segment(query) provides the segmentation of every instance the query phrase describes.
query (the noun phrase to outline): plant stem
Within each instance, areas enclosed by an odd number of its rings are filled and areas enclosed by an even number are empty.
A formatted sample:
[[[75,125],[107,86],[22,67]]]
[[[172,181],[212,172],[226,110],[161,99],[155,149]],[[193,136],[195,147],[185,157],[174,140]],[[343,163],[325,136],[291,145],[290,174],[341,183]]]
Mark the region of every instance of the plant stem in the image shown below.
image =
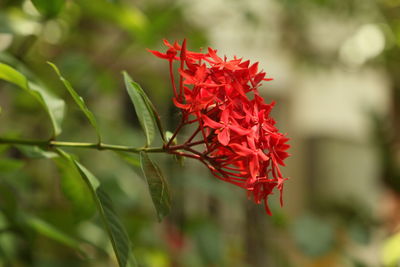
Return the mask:
[[[142,151],[150,153],[155,153],[166,152],[165,148],[159,147],[148,148],[146,147],[139,147],[141,148],[118,145],[115,145],[99,143],[75,142],[54,141],[54,140],[47,141],[37,140],[14,139],[8,138],[0,138],[0,145],[7,145],[5,144],[14,145],[22,145],[35,146],[46,147],[50,148],[53,147],[63,147],[84,148],[102,150],[124,151],[125,152],[138,153]]]

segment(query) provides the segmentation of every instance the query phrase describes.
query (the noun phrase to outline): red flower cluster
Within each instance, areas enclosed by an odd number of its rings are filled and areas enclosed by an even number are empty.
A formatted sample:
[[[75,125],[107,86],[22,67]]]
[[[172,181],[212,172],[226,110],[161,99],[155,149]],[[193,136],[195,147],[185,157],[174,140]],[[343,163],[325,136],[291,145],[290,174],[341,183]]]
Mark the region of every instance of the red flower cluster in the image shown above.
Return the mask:
[[[253,195],[254,202],[258,204],[264,201],[266,212],[271,215],[267,200],[275,187],[280,191],[281,205],[284,180],[288,180],[282,176],[279,165],[284,165],[284,159],[290,155],[285,151],[290,147],[287,143],[288,139],[275,127],[275,120],[269,115],[275,103],[266,104],[258,91],[262,81],[268,81],[273,79],[265,78],[266,73],[258,70],[258,63],[251,64],[247,61],[235,57],[231,60],[219,57],[214,49],[208,48],[207,53],[198,53],[187,50],[185,40],[181,46],[177,43],[171,44],[164,40],[164,44],[169,48],[165,53],[148,50],[155,55],[169,61],[171,81],[174,93],[173,103],[182,111],[182,120],[167,146],[169,152],[198,159],[208,167],[215,177],[247,189],[249,196]],[[183,145],[171,146],[171,142],[182,127],[190,124],[197,124],[197,129]],[[173,64],[176,60],[180,63],[179,74],[179,87],[177,87],[174,78]],[[194,149],[201,145],[201,151]],[[196,139],[197,134],[202,137]]]

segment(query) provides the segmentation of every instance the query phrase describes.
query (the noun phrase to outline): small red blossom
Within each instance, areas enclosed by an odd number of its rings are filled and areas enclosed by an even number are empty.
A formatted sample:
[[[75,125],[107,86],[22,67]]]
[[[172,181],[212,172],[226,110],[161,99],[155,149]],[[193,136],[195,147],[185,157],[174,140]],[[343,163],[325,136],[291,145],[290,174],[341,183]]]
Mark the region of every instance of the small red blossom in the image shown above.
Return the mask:
[[[275,121],[270,114],[275,102],[267,104],[259,94],[258,89],[263,81],[270,81],[272,78],[266,78],[266,73],[258,69],[258,62],[252,64],[239,58],[228,59],[217,55],[217,51],[209,47],[206,53],[198,53],[187,50],[185,41],[181,44],[163,41],[168,48],[165,53],[149,50],[153,54],[158,57],[169,61],[170,75],[174,96],[173,101],[176,107],[180,109],[182,116],[181,122],[170,141],[166,146],[168,152],[197,159],[206,165],[215,177],[244,188],[257,204],[264,202],[266,212],[271,215],[268,203],[268,198],[275,188],[280,192],[280,199],[282,204],[283,185],[287,178],[283,177],[279,167],[284,165],[284,160],[290,155],[286,152],[290,146],[286,143],[290,140],[275,127]],[[196,124],[197,128],[184,144],[172,146],[172,140],[183,126]],[[175,73],[173,67],[174,62],[179,62],[178,74],[179,80],[179,87],[175,83]]]

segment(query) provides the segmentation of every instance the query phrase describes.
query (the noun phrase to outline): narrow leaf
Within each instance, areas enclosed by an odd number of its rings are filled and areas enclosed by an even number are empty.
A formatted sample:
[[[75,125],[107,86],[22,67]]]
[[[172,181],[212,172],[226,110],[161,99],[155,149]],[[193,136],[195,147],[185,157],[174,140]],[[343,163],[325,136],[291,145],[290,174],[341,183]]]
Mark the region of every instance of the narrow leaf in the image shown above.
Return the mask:
[[[157,213],[160,222],[165,216],[169,214],[171,207],[171,199],[167,182],[158,166],[154,163],[151,160],[145,152],[140,152],[140,158],[142,170],[147,181],[151,197]]]
[[[56,136],[61,133],[61,124],[63,120],[65,111],[65,105],[64,101],[58,98],[43,88],[36,84],[28,81],[26,77],[13,68],[6,64],[0,63],[0,79],[2,79],[18,86],[26,91],[36,98],[46,110],[50,118],[53,128],[53,135]]]
[[[40,218],[29,215],[23,215],[23,221],[27,226],[31,228],[36,232],[49,238],[81,252],[82,252],[81,248],[80,247],[80,242],[48,223]]]
[[[99,128],[95,117],[91,111],[90,111],[85,102],[83,98],[80,96],[78,94],[73,88],[69,81],[64,78],[59,70],[56,65],[50,62],[47,62],[54,70],[58,76],[61,81],[64,85],[76,103],[89,121],[91,125],[95,128],[98,139],[101,144],[101,137]]]
[[[70,202],[73,209],[74,216],[79,219],[88,218],[94,214],[96,210],[96,205],[91,194],[91,192],[85,183],[82,179],[79,172],[74,165],[68,160],[63,157],[59,157],[54,159],[55,162],[59,170],[61,175],[60,184],[62,190],[65,196]]]
[[[118,263],[120,267],[131,266],[129,265],[138,266],[131,253],[131,245],[129,238],[125,229],[118,218],[114,209],[112,201],[106,192],[102,189],[99,181],[93,174],[77,161],[68,154],[59,149],[57,151],[74,165],[89,188],[95,202],[99,213],[112,244]]]
[[[48,158],[46,159],[54,158],[58,157],[58,154],[54,152],[44,150],[37,146],[17,145],[16,148],[26,156],[30,158]]]
[[[125,84],[128,93],[133,104],[140,123],[145,134],[146,138],[146,145],[149,146],[152,142],[154,138],[155,130],[155,121],[153,113],[146,103],[142,96],[141,91],[143,91],[139,85],[133,81],[129,75],[125,72],[123,72]]]

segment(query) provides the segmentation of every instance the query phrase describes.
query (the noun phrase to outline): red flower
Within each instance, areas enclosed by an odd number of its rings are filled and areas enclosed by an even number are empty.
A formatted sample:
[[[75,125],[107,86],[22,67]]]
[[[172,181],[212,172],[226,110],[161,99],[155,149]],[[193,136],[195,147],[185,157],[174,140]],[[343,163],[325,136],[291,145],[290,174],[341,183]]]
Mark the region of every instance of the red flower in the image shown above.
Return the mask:
[[[167,152],[197,159],[206,165],[217,178],[245,188],[256,204],[264,201],[266,212],[271,214],[268,204],[268,198],[276,187],[280,191],[281,205],[282,199],[283,184],[288,179],[283,177],[279,166],[284,166],[284,161],[289,155],[286,151],[290,147],[287,143],[289,139],[275,127],[275,120],[269,115],[275,103],[266,104],[258,91],[262,81],[270,81],[265,72],[258,70],[258,63],[251,64],[247,61],[235,57],[231,60],[219,57],[216,50],[209,48],[207,53],[198,53],[186,50],[186,40],[181,45],[164,41],[168,48],[166,53],[149,50],[156,56],[169,61],[170,74],[174,96],[173,100],[176,107],[181,110],[182,120],[170,141],[166,146]],[[197,128],[184,144],[172,146],[172,140],[183,126],[196,124]],[[174,61],[179,61],[179,88],[175,83],[173,65]]]

